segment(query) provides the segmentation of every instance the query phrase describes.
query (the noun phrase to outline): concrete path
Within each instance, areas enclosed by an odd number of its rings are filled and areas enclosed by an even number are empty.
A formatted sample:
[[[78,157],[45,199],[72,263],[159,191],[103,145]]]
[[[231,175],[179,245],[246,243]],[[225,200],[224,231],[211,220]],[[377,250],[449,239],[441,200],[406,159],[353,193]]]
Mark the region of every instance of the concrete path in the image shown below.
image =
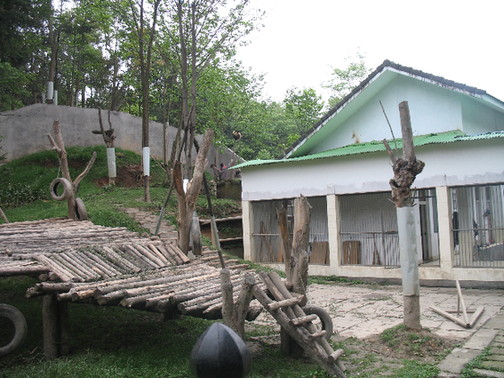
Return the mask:
[[[437,335],[459,340],[463,346],[455,349],[440,365],[443,377],[458,377],[465,365],[478,355],[491,343],[495,343],[495,356],[487,366],[502,366],[504,359],[504,290],[461,289],[467,310],[474,310],[482,305],[485,310],[472,329],[467,329],[432,311],[431,306],[435,306],[445,311],[457,310],[457,288],[420,287],[421,323],[424,328],[428,328]],[[339,284],[330,285],[312,284],[308,289],[309,303],[323,307],[330,314],[334,324],[334,340],[343,340],[350,337],[362,339],[379,334],[386,330],[403,322],[403,301],[401,285],[382,286]],[[254,322],[272,325],[269,313],[263,312]],[[504,374],[493,371],[490,373],[502,375],[487,375],[504,378]],[[503,346],[499,351],[498,346]]]
[[[440,363],[441,377],[456,377],[460,375],[465,365],[475,358],[479,356],[486,347],[490,346],[489,355],[485,357],[482,363],[483,368],[474,370],[478,377],[497,377],[504,378],[504,309],[480,326],[476,331],[463,345],[462,347],[456,348]]]
[[[154,234],[157,224],[159,216],[149,211],[145,211],[137,208],[123,208],[119,211],[121,211],[127,214],[142,225],[144,228],[148,229],[151,234]],[[176,227],[163,220],[161,223],[159,231],[159,237],[162,239],[177,239],[177,234]]]

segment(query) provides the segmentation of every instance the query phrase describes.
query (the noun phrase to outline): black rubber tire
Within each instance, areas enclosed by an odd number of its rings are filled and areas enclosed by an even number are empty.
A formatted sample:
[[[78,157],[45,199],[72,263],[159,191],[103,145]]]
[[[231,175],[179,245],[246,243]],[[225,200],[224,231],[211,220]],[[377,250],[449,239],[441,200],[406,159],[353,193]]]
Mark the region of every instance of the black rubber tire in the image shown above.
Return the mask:
[[[50,187],[50,192],[51,196],[54,200],[61,201],[65,200],[71,196],[73,192],[72,185],[67,179],[63,178],[56,178],[51,182]],[[63,191],[61,195],[57,195],[57,188],[60,183],[63,187]]]
[[[13,323],[15,330],[14,336],[10,342],[4,346],[0,346],[0,357],[8,354],[15,350],[24,340],[26,336],[27,332],[27,325],[26,320],[22,313],[16,308],[10,305],[6,304],[0,304],[0,317],[4,317],[8,319]]]
[[[87,220],[89,219],[87,211],[85,206],[84,203],[81,198],[76,198],[75,201],[75,210],[77,219],[82,221],[83,220]]]
[[[333,324],[332,319],[327,311],[322,308],[318,306],[311,305],[307,305],[302,308],[306,315],[310,315],[312,314],[317,315],[320,320],[322,328],[327,333],[323,336],[328,340],[330,339],[333,333]]]

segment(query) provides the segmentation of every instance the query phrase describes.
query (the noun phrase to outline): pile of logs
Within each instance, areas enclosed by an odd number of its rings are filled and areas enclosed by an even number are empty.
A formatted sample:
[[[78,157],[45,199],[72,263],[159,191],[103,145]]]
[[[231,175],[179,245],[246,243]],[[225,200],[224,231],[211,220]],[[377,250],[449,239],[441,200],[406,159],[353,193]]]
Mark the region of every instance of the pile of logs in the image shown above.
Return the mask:
[[[67,219],[51,219],[42,221],[11,223],[0,226],[1,251],[3,256],[0,262],[0,275],[16,275],[40,273],[46,273],[55,279],[62,281],[82,282],[92,280],[104,279],[134,273],[188,263],[189,259],[173,244],[141,237],[137,234],[122,228],[109,228],[95,225],[88,221],[74,221]]]
[[[27,291],[27,295],[31,297],[41,295],[56,294],[58,301],[66,301],[90,303],[100,305],[118,305],[123,307],[163,313],[172,316],[178,314],[183,314],[208,319],[217,319],[221,317],[222,299],[219,274],[220,270],[201,263],[192,263],[187,265],[174,266],[154,271],[145,272],[141,275],[129,275],[92,282],[81,283],[73,282],[56,283],[52,282],[44,282],[38,283]],[[233,270],[230,278],[237,289],[234,293],[237,297],[239,287],[243,278],[243,271]]]
[[[56,295],[58,301],[67,301],[91,303],[99,305],[114,305],[175,315],[180,313],[214,320],[221,317],[222,299],[219,272],[217,261],[218,257],[215,251],[206,251],[201,258],[190,263],[189,259],[174,243],[164,242],[157,238],[146,238],[122,228],[111,228],[95,225],[88,221],[75,221],[68,219],[49,219],[36,221],[0,224],[0,276],[11,275],[38,275],[41,281],[27,291],[28,296]],[[231,276],[236,296],[247,266],[238,261],[228,260],[228,265],[232,272]]]

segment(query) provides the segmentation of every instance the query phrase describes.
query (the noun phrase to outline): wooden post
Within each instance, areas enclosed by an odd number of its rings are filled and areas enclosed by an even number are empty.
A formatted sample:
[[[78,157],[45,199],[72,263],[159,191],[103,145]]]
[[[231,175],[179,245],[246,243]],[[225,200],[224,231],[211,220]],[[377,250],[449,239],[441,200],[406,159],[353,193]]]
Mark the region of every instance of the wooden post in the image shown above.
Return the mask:
[[[284,258],[285,270],[287,280],[292,286],[292,291],[302,295],[306,295],[308,272],[308,259],[310,212],[310,206],[306,197],[301,196],[294,200],[294,216],[293,237],[291,242],[289,238],[287,218],[287,210],[285,207],[278,209],[277,213],[280,237],[281,241],[281,252]],[[283,327],[280,334],[281,338],[281,350],[283,354],[295,357],[301,357],[303,350]],[[306,296],[301,305],[306,304]]]
[[[287,281],[292,284],[292,291],[301,294],[306,294],[308,271],[308,261],[310,212],[310,206],[306,197],[300,196],[294,200],[294,216],[293,237],[291,242],[289,238],[286,210],[285,208],[278,209],[277,213],[280,237],[281,241],[280,245],[284,260]]]
[[[300,196],[294,200],[294,220],[291,262],[291,282],[293,286],[292,291],[304,295],[306,294],[308,274],[309,244],[310,209],[311,208],[306,197]]]
[[[50,360],[60,357],[58,356],[68,355],[70,350],[70,340],[68,322],[68,311],[66,302],[58,302],[55,294],[43,296],[42,309],[43,333],[43,340],[44,354],[46,359]]]
[[[0,209],[0,216],[5,223],[9,223],[9,221],[7,217],[1,208]]]
[[[398,224],[402,278],[404,306],[404,325],[411,329],[421,329],[420,318],[419,289],[418,263],[417,258],[415,223],[413,208],[413,200],[411,192],[411,187],[417,175],[422,172],[424,165],[422,161],[416,159],[413,141],[409,109],[407,101],[399,103],[399,108],[403,141],[403,158],[396,158],[385,139],[384,143],[393,165],[394,176],[390,181],[392,192],[392,200],[396,205]]]
[[[221,270],[220,274],[222,293],[222,315],[224,323],[232,329],[244,340],[245,332],[244,324],[249,308],[250,301],[252,300],[252,289],[255,283],[253,276],[249,274],[245,275],[244,280],[237,300],[235,303],[233,296],[233,287],[230,276],[230,269],[225,268]]]

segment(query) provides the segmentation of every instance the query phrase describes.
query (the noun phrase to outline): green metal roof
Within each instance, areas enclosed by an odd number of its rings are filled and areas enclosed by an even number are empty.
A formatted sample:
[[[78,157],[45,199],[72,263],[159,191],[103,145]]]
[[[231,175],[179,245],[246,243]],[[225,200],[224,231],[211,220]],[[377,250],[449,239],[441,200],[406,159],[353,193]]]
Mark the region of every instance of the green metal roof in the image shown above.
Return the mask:
[[[330,158],[362,154],[381,151],[385,151],[385,147],[382,141],[374,141],[370,142],[353,144],[337,148],[314,154],[297,157],[274,160],[251,160],[232,167],[234,169],[255,166],[259,166],[271,164],[287,163],[303,161],[308,161],[318,159]],[[504,131],[498,131],[472,135],[468,135],[458,130],[439,133],[434,133],[413,137],[415,147],[433,144],[438,144],[498,138],[504,138]],[[388,140],[389,145],[393,149],[398,149],[402,148],[402,139]]]

